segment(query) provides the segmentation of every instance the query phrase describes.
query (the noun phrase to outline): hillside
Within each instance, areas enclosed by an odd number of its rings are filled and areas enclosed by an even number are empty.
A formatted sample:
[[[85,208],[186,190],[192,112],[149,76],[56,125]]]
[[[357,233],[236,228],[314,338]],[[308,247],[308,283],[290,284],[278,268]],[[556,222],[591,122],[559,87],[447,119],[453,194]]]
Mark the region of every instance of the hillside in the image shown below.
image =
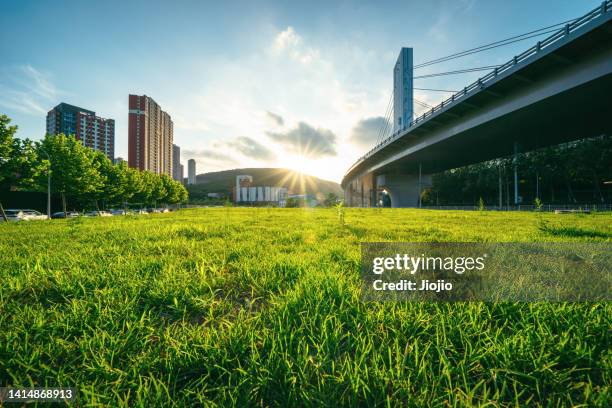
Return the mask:
[[[233,186],[235,185],[235,179],[237,175],[252,175],[254,185],[263,186],[272,186],[287,187],[290,194],[313,194],[321,197],[329,193],[333,193],[340,197],[342,194],[342,189],[338,183],[303,174],[292,170],[281,168],[244,168],[199,174],[196,177],[196,185],[188,186],[190,194],[193,198],[210,193],[222,193],[229,195]]]

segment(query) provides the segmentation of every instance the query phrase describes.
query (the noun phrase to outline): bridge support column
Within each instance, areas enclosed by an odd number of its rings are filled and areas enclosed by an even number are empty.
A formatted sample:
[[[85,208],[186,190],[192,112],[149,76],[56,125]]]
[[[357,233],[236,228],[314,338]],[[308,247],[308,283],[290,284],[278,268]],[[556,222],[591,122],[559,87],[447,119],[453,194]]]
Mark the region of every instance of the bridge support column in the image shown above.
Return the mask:
[[[420,194],[423,189],[431,185],[431,175],[419,174],[386,174],[377,176],[376,181],[378,190],[382,190],[386,191],[390,198],[391,202],[391,207],[395,208],[408,207],[420,207],[421,203],[420,198]]]

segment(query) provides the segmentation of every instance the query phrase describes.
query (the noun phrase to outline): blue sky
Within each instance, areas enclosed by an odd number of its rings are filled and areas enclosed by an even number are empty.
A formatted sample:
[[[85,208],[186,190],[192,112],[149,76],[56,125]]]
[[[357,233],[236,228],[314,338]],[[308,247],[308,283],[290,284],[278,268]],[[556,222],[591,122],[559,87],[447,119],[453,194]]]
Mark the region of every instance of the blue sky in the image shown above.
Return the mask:
[[[600,1],[478,1],[474,0],[374,2],[338,1],[310,2],[98,1],[22,1],[4,2],[0,22],[0,113],[8,114],[19,127],[18,137],[38,139],[44,135],[46,112],[62,101],[96,111],[99,116],[116,119],[116,155],[127,157],[128,93],[146,94],[154,98],[173,118],[175,143],[182,147],[182,162],[195,157],[199,173],[239,167],[289,167],[338,182],[346,170],[376,137],[375,126],[385,112],[392,85],[392,69],[401,46],[413,46],[415,64],[577,17],[597,6]],[[501,63],[534,44],[537,38],[417,70],[416,75]],[[415,87],[459,89],[487,72],[415,80]],[[432,105],[448,94],[415,90],[415,97]]]

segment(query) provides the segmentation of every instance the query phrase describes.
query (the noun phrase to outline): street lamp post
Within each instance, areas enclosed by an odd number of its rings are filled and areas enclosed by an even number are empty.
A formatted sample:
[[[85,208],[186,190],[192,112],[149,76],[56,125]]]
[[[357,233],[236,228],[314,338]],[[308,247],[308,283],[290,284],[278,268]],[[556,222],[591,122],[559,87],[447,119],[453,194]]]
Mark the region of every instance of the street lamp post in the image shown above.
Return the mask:
[[[50,158],[47,152],[41,148],[40,151],[46,156],[49,163],[49,167],[47,172],[48,174],[47,197],[47,213],[48,219],[51,219],[51,163]]]

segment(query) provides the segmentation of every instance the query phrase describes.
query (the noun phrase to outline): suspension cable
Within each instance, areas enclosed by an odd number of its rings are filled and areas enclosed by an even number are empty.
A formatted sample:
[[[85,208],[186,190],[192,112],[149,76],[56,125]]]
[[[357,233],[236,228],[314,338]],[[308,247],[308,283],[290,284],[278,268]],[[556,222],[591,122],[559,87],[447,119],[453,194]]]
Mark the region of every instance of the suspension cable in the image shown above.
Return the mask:
[[[386,111],[385,109],[384,123],[380,125],[377,135],[376,145],[378,145],[382,138],[383,130],[383,129],[386,125],[388,119],[387,118],[389,114],[390,109],[392,105],[393,96],[393,92],[391,92],[389,100],[387,106]]]
[[[467,73],[493,69],[498,67],[500,65],[493,65],[489,66],[486,66],[470,68],[452,71],[430,74],[418,76],[413,77],[413,79],[418,79],[434,77],[440,76],[453,75]]]
[[[521,41],[531,38],[554,32],[558,30],[560,26],[573,22],[576,19],[572,19],[552,25],[510,37],[463,51],[452,54],[432,60],[421,63],[414,66],[414,69],[416,69],[435,64],[458,58],[480,52]]]

